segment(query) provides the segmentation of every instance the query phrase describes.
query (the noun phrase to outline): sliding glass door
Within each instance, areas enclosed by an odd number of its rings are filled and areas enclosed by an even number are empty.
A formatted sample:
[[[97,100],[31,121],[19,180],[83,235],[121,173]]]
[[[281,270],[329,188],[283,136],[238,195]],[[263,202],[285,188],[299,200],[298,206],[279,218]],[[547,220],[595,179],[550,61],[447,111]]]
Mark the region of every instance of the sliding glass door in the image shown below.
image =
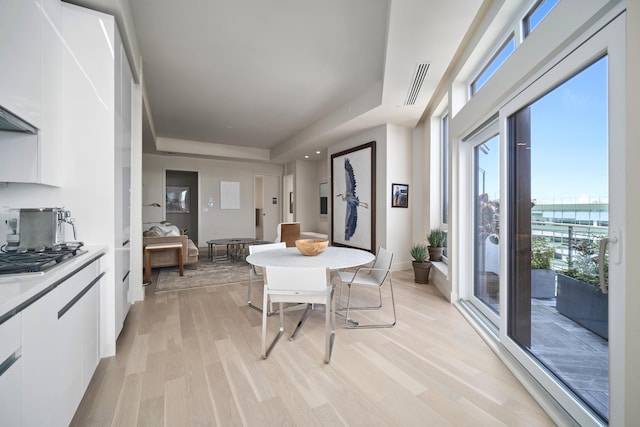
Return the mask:
[[[602,245],[608,234],[609,215],[608,172],[607,56],[598,59],[551,91],[508,117],[509,191],[511,201],[508,214],[509,266],[508,332],[510,337],[540,362],[603,419],[608,419],[608,311],[607,278],[605,273],[603,285],[599,283],[599,262],[607,270],[607,254]]]
[[[465,142],[473,147],[473,273],[472,278],[473,282],[472,303],[488,318],[496,324],[500,313],[500,163],[500,137],[498,133],[497,121],[494,121]]]
[[[565,57],[500,111],[501,121],[505,130],[505,198],[508,208],[504,213],[506,249],[506,294],[500,339],[581,425],[607,423],[610,418],[611,355],[623,351],[619,343],[609,341],[611,331],[625,329],[624,323],[610,301],[621,298],[624,284],[620,280],[623,263],[618,236],[623,223],[625,181],[617,166],[623,163],[624,147],[620,131],[624,125],[624,72],[620,25],[619,19]]]
[[[546,72],[516,94],[500,109],[495,120],[462,141],[461,158],[470,173],[462,191],[466,202],[460,213],[468,246],[461,248],[461,265],[469,261],[461,276],[461,296],[489,321],[502,344],[518,361],[580,425],[595,425],[609,422],[616,398],[610,398],[610,384],[624,384],[624,372],[614,362],[616,355],[624,354],[623,336],[625,332],[624,314],[614,308],[624,300],[624,259],[620,242],[623,234],[626,186],[624,172],[618,165],[624,164],[624,30],[624,22],[622,17],[614,21],[548,67]]]

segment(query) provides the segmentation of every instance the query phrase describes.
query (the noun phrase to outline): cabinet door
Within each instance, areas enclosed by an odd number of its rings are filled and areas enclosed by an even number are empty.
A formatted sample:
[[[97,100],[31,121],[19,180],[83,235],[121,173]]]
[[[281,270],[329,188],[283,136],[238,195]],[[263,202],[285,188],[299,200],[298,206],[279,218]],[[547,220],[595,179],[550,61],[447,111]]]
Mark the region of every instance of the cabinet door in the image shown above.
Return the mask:
[[[115,65],[116,69],[116,139],[115,143],[116,175],[116,240],[115,244],[117,249],[116,260],[116,271],[118,275],[117,280],[122,280],[121,286],[116,286],[116,337],[119,333],[129,309],[129,286],[130,258],[131,190],[131,100],[132,76],[127,57],[117,30],[115,36],[117,48]]]
[[[82,359],[82,339],[83,335],[82,328],[82,309],[81,305],[82,301],[79,301],[61,316],[57,321],[58,337],[57,358],[58,360],[56,369],[59,401],[58,407],[61,425],[68,425],[72,419],[76,408],[82,397],[81,373]]]
[[[43,9],[41,25],[42,31],[42,71],[41,76],[42,84],[41,121],[39,137],[39,183],[55,186],[63,185],[63,175],[61,170],[64,166],[63,155],[67,153],[62,147],[62,125],[63,121],[62,108],[62,99],[64,95],[62,89],[62,42],[59,36],[62,30],[61,25],[62,5],[60,0],[41,0]]]
[[[99,310],[100,304],[99,297],[100,283],[97,283],[84,295],[81,307],[82,311],[82,336],[81,373],[80,377],[81,383],[81,393],[84,394],[99,362]]]
[[[41,14],[39,9],[40,1],[8,0],[2,0],[0,19],[1,38],[0,49],[0,66],[2,77],[0,81],[0,105],[35,126],[40,128],[41,66]]]
[[[0,425],[5,426],[17,426],[21,425],[21,411],[20,407],[21,401],[21,383],[22,363],[22,359],[17,359],[5,372],[0,375]]]
[[[2,153],[0,157],[0,182],[10,182],[37,183],[38,179],[38,135],[15,132],[0,131],[0,149]]]
[[[20,425],[21,415],[20,405],[21,399],[21,370],[22,360],[20,359],[21,347],[21,313],[19,313],[0,325],[0,425],[5,426],[16,426]]]
[[[51,292],[22,311],[22,356],[23,386],[22,403],[22,425],[29,426],[43,426],[60,425],[57,407],[58,398],[57,377],[58,370],[57,357],[57,351],[59,343],[57,335],[57,307],[55,295]]]

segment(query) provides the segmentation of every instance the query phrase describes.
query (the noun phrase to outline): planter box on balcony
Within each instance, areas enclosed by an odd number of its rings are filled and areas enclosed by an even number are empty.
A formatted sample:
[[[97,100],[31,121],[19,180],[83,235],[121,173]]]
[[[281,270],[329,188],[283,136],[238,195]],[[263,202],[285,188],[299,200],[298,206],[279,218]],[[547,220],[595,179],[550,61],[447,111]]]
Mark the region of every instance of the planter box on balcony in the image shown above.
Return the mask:
[[[533,269],[531,272],[531,297],[541,299],[550,299],[555,297],[556,277],[556,272],[553,270]]]
[[[592,285],[558,273],[557,278],[558,288],[556,302],[556,308],[558,312],[573,320],[587,329],[608,340],[608,295],[601,292]]]

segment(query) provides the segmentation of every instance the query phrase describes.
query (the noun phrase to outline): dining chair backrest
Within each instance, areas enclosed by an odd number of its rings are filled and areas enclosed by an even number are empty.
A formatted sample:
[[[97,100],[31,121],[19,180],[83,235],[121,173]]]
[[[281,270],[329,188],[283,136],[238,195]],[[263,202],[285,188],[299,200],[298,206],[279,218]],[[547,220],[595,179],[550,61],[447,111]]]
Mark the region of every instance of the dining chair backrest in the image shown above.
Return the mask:
[[[291,337],[292,341],[309,313],[313,304],[325,304],[325,362],[329,364],[335,335],[335,307],[333,297],[333,286],[331,280],[331,271],[325,267],[287,267],[265,266],[265,280],[263,298],[262,321],[262,357],[266,359],[283,333],[284,329],[284,310],[283,303],[301,303],[306,304],[306,308]],[[268,348],[266,344],[268,309],[269,302],[279,304],[279,311],[280,325],[278,334]]]
[[[276,242],[285,242],[287,247],[295,247],[295,240],[300,239],[300,232],[301,226],[300,222],[292,222],[288,223],[282,223],[278,224],[276,232],[277,232]]]
[[[375,269],[371,271],[371,275],[379,285],[382,285],[384,281],[389,273],[392,264],[393,254],[392,252],[380,247],[377,254],[376,259],[372,268]]]
[[[330,274],[328,269],[324,267],[286,267],[266,266],[266,286],[269,291],[279,291],[302,294],[307,293],[325,293],[330,282]]]
[[[285,242],[276,242],[278,243],[273,243],[254,245],[250,245],[249,248],[249,254],[253,254],[259,252],[270,250],[278,249],[282,249],[286,248],[286,246]]]
[[[286,242],[278,242],[276,243],[272,243],[256,245],[249,245],[249,253],[250,255],[255,253],[270,250],[286,249]],[[252,265],[252,270],[257,274],[261,274],[262,268]]]

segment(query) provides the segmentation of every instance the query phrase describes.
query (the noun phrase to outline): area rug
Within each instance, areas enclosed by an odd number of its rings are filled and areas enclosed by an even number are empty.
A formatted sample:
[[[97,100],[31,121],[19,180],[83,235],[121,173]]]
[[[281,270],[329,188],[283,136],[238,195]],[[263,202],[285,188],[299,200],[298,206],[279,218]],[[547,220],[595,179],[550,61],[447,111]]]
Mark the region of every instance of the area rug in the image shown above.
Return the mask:
[[[213,286],[229,285],[249,282],[249,264],[245,262],[218,262],[200,261],[196,270],[189,266],[185,266],[184,271],[184,276],[180,276],[178,267],[170,267],[162,268],[158,276],[155,293],[158,293]]]

